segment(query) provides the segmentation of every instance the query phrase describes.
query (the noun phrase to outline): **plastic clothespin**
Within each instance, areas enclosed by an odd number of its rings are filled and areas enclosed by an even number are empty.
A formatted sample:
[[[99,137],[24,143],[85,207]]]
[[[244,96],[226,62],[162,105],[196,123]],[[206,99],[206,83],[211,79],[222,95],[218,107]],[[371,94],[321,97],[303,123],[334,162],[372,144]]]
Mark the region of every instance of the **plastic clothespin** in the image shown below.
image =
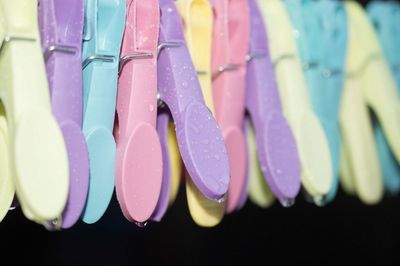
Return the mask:
[[[176,4],[182,18],[186,42],[192,59],[203,94],[205,102],[207,106],[215,117],[215,110],[212,96],[212,80],[211,63],[213,23],[213,16],[211,6],[207,0],[177,0]],[[189,210],[192,218],[198,225],[208,227],[215,226],[223,219],[225,207],[225,203],[207,199],[196,187],[188,176],[186,184],[186,193]]]
[[[338,1],[284,1],[293,26],[299,54],[301,60],[309,94],[311,101],[313,110],[319,119],[328,140],[333,169],[333,182],[330,190],[325,199],[324,204],[333,199],[338,188],[339,172],[340,145],[339,112],[340,101],[342,93],[343,83],[343,66],[345,58],[347,41],[346,15],[342,4]]]
[[[400,4],[396,1],[371,1],[368,5],[366,10],[373,25],[380,42],[386,61],[391,69],[393,75],[396,81],[398,95],[400,91],[400,40]],[[379,123],[375,123],[374,126],[375,140],[377,144],[377,149],[381,167],[385,188],[390,194],[394,194],[400,192],[400,166],[389,146],[389,144]]]
[[[14,0],[16,1],[0,0],[0,80],[0,97],[2,104],[2,152],[2,162],[5,174],[12,174],[19,202],[25,215],[30,219],[42,224],[55,219],[61,215],[67,200],[69,183],[68,159],[62,133],[51,111],[49,92],[44,63],[37,24],[38,17],[37,10],[37,1]],[[11,200],[11,186],[6,190]],[[6,158],[9,162],[10,172],[7,171]],[[8,157],[5,151],[5,145],[8,145]]]
[[[284,3],[279,0],[271,0],[269,1],[257,0],[266,26],[267,33],[269,37],[269,44],[271,56],[275,67],[275,73],[277,80],[284,112],[295,136],[301,164],[301,175],[302,183],[306,191],[317,205],[323,204],[324,200],[332,185],[332,167],[329,150],[328,142],[321,125],[315,114],[313,113],[305,79],[303,73],[289,17],[285,8]]]
[[[39,22],[41,34],[42,50],[43,50],[46,67],[53,113],[57,120],[63,134],[68,154],[70,179],[70,185],[68,201],[63,213],[58,222],[57,226],[64,228],[68,228],[74,225],[79,218],[85,205],[87,196],[89,179],[89,166],[88,153],[84,136],[82,132],[82,109],[83,88],[82,81],[81,52],[82,36],[84,17],[83,8],[84,4],[83,0],[63,0],[59,1],[45,0],[39,0]]]
[[[221,129],[228,152],[231,178],[229,188],[226,206],[226,212],[231,213],[238,207],[242,194],[247,192],[247,151],[246,142],[243,130],[243,123],[245,107],[245,84],[246,56],[248,49],[249,27],[249,18],[247,1],[213,0],[209,2],[212,4],[214,17],[213,29],[212,60],[212,79],[213,99],[215,110],[216,118]]]
[[[187,171],[198,190],[208,199],[216,201],[223,199],[228,188],[229,182],[229,169],[226,149],[220,132],[216,122],[209,110],[205,105],[198,78],[185,41],[181,20],[173,0],[160,0],[161,20],[158,60],[158,82],[160,99],[170,111],[175,124],[177,140],[180,152]]]
[[[374,204],[380,201],[383,195],[383,187],[380,168],[377,156],[372,127],[368,111],[367,102],[363,94],[363,77],[366,64],[368,64],[365,51],[360,52],[363,48],[365,40],[360,35],[364,29],[360,23],[360,13],[364,12],[360,6],[351,0],[345,3],[348,20],[348,47],[346,67],[346,77],[340,112],[340,122],[342,133],[342,148],[340,176],[342,185],[345,190],[350,193],[355,194],[366,204]]]
[[[117,85],[119,61],[119,54],[125,22],[126,10],[126,0],[85,0],[85,24],[83,42],[83,74],[84,102],[83,131],[85,135],[89,152],[90,174],[89,191],[85,209],[82,218],[85,223],[93,223],[99,220],[107,209],[114,190],[114,179],[116,146],[113,135],[113,129],[116,105]]]
[[[263,206],[268,206],[271,197],[266,193],[261,193],[268,188],[264,188],[267,181],[268,186],[283,206],[289,206],[293,204],[300,189],[300,163],[294,137],[287,121],[283,114],[281,103],[273,66],[270,55],[268,44],[268,39],[265,28],[263,19],[257,4],[256,0],[249,0],[250,14],[250,37],[247,68],[247,83],[246,106],[250,116],[254,129],[250,128],[248,134],[256,138],[258,159],[254,158],[253,160],[259,160],[264,178],[257,177],[258,169],[251,169],[250,181],[252,185],[250,192],[251,198],[253,198]],[[257,167],[257,164],[250,162],[253,167]],[[251,142],[248,147],[252,147]]]
[[[127,0],[127,14],[121,52],[117,102],[118,128],[115,132],[117,143],[116,170],[116,187],[117,195],[122,211],[127,219],[142,225],[150,218],[156,207],[160,194],[162,179],[162,155],[160,143],[156,129],[157,107],[157,52],[159,29],[159,6],[157,0],[140,1],[136,0]]]

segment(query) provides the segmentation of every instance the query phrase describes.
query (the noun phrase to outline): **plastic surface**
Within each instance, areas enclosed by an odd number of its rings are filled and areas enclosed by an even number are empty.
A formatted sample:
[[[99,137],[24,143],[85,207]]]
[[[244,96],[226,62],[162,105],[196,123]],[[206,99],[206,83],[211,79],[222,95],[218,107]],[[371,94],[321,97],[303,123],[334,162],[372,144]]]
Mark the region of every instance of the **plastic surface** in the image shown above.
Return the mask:
[[[291,128],[295,136],[301,164],[301,177],[302,183],[306,191],[313,199],[315,203],[320,204],[321,200],[328,192],[332,185],[332,167],[327,139],[319,121],[313,112],[304,77],[299,59],[295,41],[292,32],[292,27],[283,2],[279,0],[272,0],[268,1],[258,0],[258,2],[266,27],[269,38],[269,45],[272,60],[275,66],[275,71],[284,113],[288,120]]]
[[[115,168],[115,159],[116,147],[113,132],[116,104],[118,69],[120,47],[125,23],[126,9],[126,0],[85,0],[85,25],[83,41],[83,63],[93,56],[106,56],[107,60],[94,60],[84,67],[83,71],[84,97],[83,131],[88,145],[90,168],[90,179],[88,197],[82,219],[85,223],[93,223],[99,220],[107,209],[114,190]]]

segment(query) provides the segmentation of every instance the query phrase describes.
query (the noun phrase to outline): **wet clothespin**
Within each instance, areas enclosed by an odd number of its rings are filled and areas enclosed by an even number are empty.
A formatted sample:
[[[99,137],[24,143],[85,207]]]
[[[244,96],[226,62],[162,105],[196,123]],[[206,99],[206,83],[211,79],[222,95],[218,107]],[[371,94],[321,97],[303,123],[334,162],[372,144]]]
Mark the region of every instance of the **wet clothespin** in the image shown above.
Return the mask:
[[[243,200],[243,193],[247,193],[247,160],[248,160],[246,143],[243,128],[245,105],[245,83],[246,57],[248,50],[249,26],[249,17],[247,0],[232,1],[230,0],[211,0],[210,2],[213,8],[214,19],[213,28],[212,51],[212,81],[213,99],[215,110],[216,118],[221,129],[222,133],[228,152],[231,176],[226,206],[226,212],[230,213],[240,207],[241,199]]]
[[[265,23],[268,36],[271,56],[273,61],[284,113],[288,121],[295,136],[301,164],[301,178],[303,186],[305,190],[317,205],[323,204],[324,200],[332,185],[332,166],[327,138],[319,121],[312,110],[312,106],[297,49],[289,16],[282,1],[278,0],[269,0],[271,1],[257,0]]]
[[[226,149],[218,125],[204,102],[203,96],[195,68],[192,62],[184,37],[182,22],[173,0],[160,0],[161,19],[158,60],[158,83],[160,99],[162,108],[168,108],[174,121],[178,145],[181,156],[191,180],[198,190],[209,200],[221,201],[224,197],[229,185],[229,166]],[[166,138],[160,138],[162,143]]]
[[[396,81],[398,95],[400,92],[400,13],[400,4],[396,1],[373,1],[368,4],[367,9],[366,9],[373,26],[379,39],[380,45],[386,60]],[[390,194],[394,194],[400,192],[400,166],[393,153],[386,138],[382,128],[379,123],[375,123],[374,126],[375,140],[377,144],[377,149],[383,177],[385,188]]]
[[[85,205],[87,196],[89,180],[89,166],[88,153],[84,136],[82,130],[83,90],[82,75],[81,51],[83,26],[84,20],[84,0],[61,0],[57,1],[49,0],[39,0],[39,23],[40,27],[42,48],[45,60],[53,113],[56,118],[64,136],[64,139],[68,154],[70,187],[68,201],[63,213],[58,222],[57,227],[68,228],[74,225],[79,219]]]
[[[114,190],[116,145],[113,135],[113,130],[116,106],[117,86],[120,48],[125,24],[126,0],[85,0],[85,21],[82,58],[84,98],[83,131],[86,138],[89,154],[90,178],[88,195],[86,205],[82,218],[85,223],[93,223],[99,220],[107,209]]]
[[[38,25],[37,1],[14,0],[16,1],[0,0],[0,76],[1,121],[1,156],[2,164],[5,168],[0,170],[5,172],[4,179],[8,175],[12,176],[19,202],[26,217],[31,220],[43,224],[58,218],[64,209],[68,197],[69,183],[68,158],[62,133],[51,110],[49,91],[42,51],[41,53]],[[4,198],[9,202],[1,203],[7,205],[11,204],[12,188],[8,187],[4,190],[9,194]],[[9,185],[8,181],[4,184]]]
[[[331,155],[333,172],[333,182],[330,190],[323,203],[327,203],[333,199],[337,191],[339,178],[340,138],[339,119],[339,109],[342,92],[343,82],[343,67],[345,58],[347,41],[347,31],[346,16],[341,1],[304,1],[295,0],[291,1],[284,1],[291,20],[299,54],[302,65],[313,110],[317,116],[323,128],[328,141]]]
[[[157,51],[160,21],[158,0],[139,1],[135,0],[127,0],[127,13],[121,53],[118,87],[117,106],[118,126],[115,130],[117,143],[116,164],[116,187],[117,197],[124,215],[128,220],[133,221],[140,225],[144,225],[154,212],[159,198],[162,180],[162,155],[160,143],[156,129],[157,107]]]
[[[249,163],[251,167],[249,172],[250,176],[250,185],[249,196],[259,205],[268,207],[271,203],[271,197],[268,188],[270,188],[273,193],[283,206],[289,206],[293,204],[300,189],[300,163],[294,137],[287,121],[284,116],[268,45],[268,37],[265,28],[263,19],[256,0],[249,0],[250,22],[250,34],[247,70],[246,107],[248,111],[249,115],[247,119],[252,122],[253,127],[250,124],[247,133],[249,141],[249,153],[254,154]],[[257,150],[257,156],[252,150],[255,142]],[[259,165],[252,161],[259,161]],[[262,173],[259,169],[261,165]]]
[[[204,97],[205,103],[215,118],[215,110],[212,95],[211,51],[212,41],[212,30],[213,16],[211,6],[207,0],[177,0],[176,4],[182,18],[186,42],[193,62],[202,91]],[[188,176],[186,184],[186,193],[189,211],[193,219],[198,225],[208,227],[215,226],[223,219],[225,207],[225,203],[207,199],[196,187]]]
[[[363,18],[363,10],[361,6],[353,1],[346,1],[345,8],[348,19],[348,47],[346,63],[346,76],[340,112],[340,123],[342,134],[342,144],[340,172],[340,180],[344,190],[352,194],[356,194],[365,204],[374,204],[380,201],[383,195],[383,187],[380,168],[377,156],[372,127],[369,115],[368,104],[363,92],[364,88],[363,76],[366,74],[365,69],[371,58],[366,57],[367,53],[364,50],[364,42],[372,41],[364,38],[364,32],[365,28],[362,24],[366,22]]]

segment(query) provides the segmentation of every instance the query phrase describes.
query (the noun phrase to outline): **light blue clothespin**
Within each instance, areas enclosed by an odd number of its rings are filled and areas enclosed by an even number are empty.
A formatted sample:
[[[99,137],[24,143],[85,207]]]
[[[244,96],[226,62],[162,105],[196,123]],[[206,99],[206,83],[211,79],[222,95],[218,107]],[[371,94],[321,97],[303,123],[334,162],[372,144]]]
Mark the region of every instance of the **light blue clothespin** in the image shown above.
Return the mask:
[[[396,1],[371,1],[367,7],[367,12],[379,38],[380,43],[386,60],[391,68],[395,79],[396,80],[398,92],[400,93],[400,4]],[[390,194],[394,194],[400,192],[400,166],[390,149],[389,145],[385,137],[381,126],[375,122],[374,127],[375,139],[377,144],[379,160],[382,169],[385,188]]]
[[[347,46],[347,17],[344,9],[340,1],[324,0],[313,1],[293,0],[286,0],[285,4],[292,22],[294,35],[295,35],[300,56],[302,63],[310,97],[312,102],[313,110],[319,118],[329,142],[334,177],[332,186],[324,201],[326,203],[332,200],[335,196],[338,188],[339,162],[341,138],[338,120],[340,103],[343,87],[343,69],[345,61]]]
[[[85,24],[83,44],[83,70],[84,92],[84,106],[83,129],[88,146],[90,166],[90,179],[88,197],[82,218],[85,223],[93,223],[99,220],[107,209],[114,190],[114,176],[116,144],[113,136],[113,132],[116,103],[119,56],[125,22],[126,10],[126,0],[85,0]]]

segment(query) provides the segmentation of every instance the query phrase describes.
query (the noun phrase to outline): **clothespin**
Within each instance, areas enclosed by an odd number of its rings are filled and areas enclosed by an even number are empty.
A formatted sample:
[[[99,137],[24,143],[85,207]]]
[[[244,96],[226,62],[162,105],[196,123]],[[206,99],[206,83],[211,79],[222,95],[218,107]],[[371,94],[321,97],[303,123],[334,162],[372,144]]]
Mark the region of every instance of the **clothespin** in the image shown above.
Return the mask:
[[[249,162],[252,167],[250,171],[250,196],[254,201],[262,206],[269,206],[271,201],[271,197],[268,192],[269,187],[273,193],[284,206],[289,206],[293,204],[300,188],[300,163],[294,137],[287,121],[283,114],[281,103],[273,66],[268,45],[268,39],[265,28],[263,19],[257,4],[256,0],[249,0],[250,20],[250,37],[247,68],[247,81],[246,106],[249,113],[249,117],[254,127],[249,128],[248,137],[251,136],[256,140],[258,156],[254,156],[252,160],[259,160],[259,164],[261,165],[262,173],[258,171],[259,166],[253,162]],[[250,139],[249,148],[250,153],[254,141]],[[264,183],[267,182],[268,186]]]
[[[274,66],[284,113],[288,121],[295,136],[301,164],[301,180],[306,192],[311,196],[314,202],[318,205],[323,204],[324,200],[332,185],[332,167],[328,143],[326,136],[319,121],[313,111],[308,92],[307,87],[295,42],[289,16],[282,1],[276,0],[267,1],[257,0],[266,26],[267,33],[269,37],[269,44],[271,56]]]
[[[383,187],[380,168],[376,152],[376,148],[367,104],[367,100],[363,92],[363,77],[366,73],[365,68],[369,62],[366,51],[360,51],[365,48],[363,42],[372,40],[364,40],[364,32],[365,28],[362,24],[366,22],[363,18],[363,8],[353,1],[347,1],[345,5],[348,18],[348,47],[346,67],[346,76],[340,114],[340,123],[342,131],[342,148],[340,176],[343,187],[347,192],[357,195],[365,204],[374,204],[380,201],[383,195]]]
[[[212,77],[213,99],[215,110],[216,118],[221,129],[228,152],[231,178],[229,188],[226,206],[226,212],[230,213],[238,208],[243,193],[247,193],[247,151],[246,142],[243,130],[243,124],[245,105],[245,89],[246,57],[248,50],[249,26],[248,2],[244,0],[235,1],[223,0],[211,0],[210,2],[213,8],[214,19],[213,30],[212,55]]]
[[[0,97],[2,104],[2,127],[1,156],[2,164],[6,168],[1,170],[7,175],[12,175],[19,202],[26,217],[39,223],[45,223],[60,217],[67,200],[69,185],[68,159],[63,136],[51,111],[49,92],[43,57],[40,46],[40,41],[38,27],[37,1],[29,1],[17,0],[13,1],[3,0],[0,3],[0,80]],[[4,205],[11,204],[12,192],[11,184],[7,180],[5,184],[10,186],[4,190],[9,194],[5,197],[8,202]],[[6,160],[8,160],[9,171],[8,172]]]
[[[400,91],[400,31],[399,27],[400,19],[400,4],[395,1],[371,1],[366,8],[367,12],[378,37],[382,51],[396,81],[398,94]],[[382,128],[379,123],[374,123],[374,127],[375,139],[377,146],[378,155],[381,167],[385,188],[390,194],[394,194],[400,192],[400,168],[399,164],[390,148]]]
[[[125,22],[126,10],[126,0],[85,0],[85,24],[83,40],[83,76],[84,100],[83,131],[86,138],[89,153],[90,175],[89,190],[85,209],[82,218],[85,223],[93,223],[99,220],[107,209],[114,190],[114,180],[116,144],[113,135],[113,129],[116,105],[117,85],[120,49]]]
[[[206,106],[209,108],[215,119],[215,111],[212,92],[212,77],[211,64],[213,21],[212,7],[207,0],[177,0],[176,4],[183,21],[183,26],[186,42],[194,65],[204,98]],[[186,193],[189,210],[193,219],[198,225],[208,227],[215,226],[223,219],[225,207],[225,202],[220,202],[208,199],[199,191],[191,180],[190,175],[186,179]]]
[[[336,193],[338,185],[340,146],[340,131],[338,122],[340,99],[341,99],[343,83],[343,67],[346,50],[346,38],[347,34],[346,23],[346,16],[341,3],[338,1],[285,1],[286,7],[290,16],[301,61],[313,110],[317,116],[323,128],[328,140],[333,169],[333,183],[324,203],[332,200]]]
[[[39,11],[39,21],[41,36],[42,48],[45,60],[53,113],[56,118],[64,136],[64,139],[68,154],[70,181],[68,201],[63,213],[58,222],[57,227],[68,228],[74,225],[80,217],[86,202],[89,179],[89,164],[87,147],[82,130],[82,105],[83,89],[82,81],[81,52],[82,36],[84,15],[83,8],[84,4],[83,0],[66,0],[62,1],[40,0]]]
[[[160,194],[162,179],[162,155],[160,143],[156,129],[157,107],[157,52],[159,29],[159,6],[157,0],[145,1],[127,0],[127,14],[121,52],[117,105],[118,124],[117,137],[116,176],[116,188],[118,200],[125,216],[128,220],[133,221],[143,226],[155,210]]]
[[[160,99],[163,104],[163,108],[168,108],[174,120],[177,140],[181,156],[192,182],[201,193],[209,200],[219,201],[225,197],[229,183],[229,169],[226,149],[220,131],[214,118],[204,102],[196,71],[191,59],[185,40],[180,16],[173,0],[160,0],[161,18],[158,61],[158,82]]]

